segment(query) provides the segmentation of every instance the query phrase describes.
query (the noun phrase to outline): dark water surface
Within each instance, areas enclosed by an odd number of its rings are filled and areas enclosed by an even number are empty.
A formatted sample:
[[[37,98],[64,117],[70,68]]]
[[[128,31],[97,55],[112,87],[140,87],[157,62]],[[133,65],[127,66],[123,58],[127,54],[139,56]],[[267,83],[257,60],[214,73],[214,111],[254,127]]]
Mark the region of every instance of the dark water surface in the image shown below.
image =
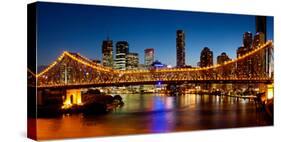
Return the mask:
[[[225,128],[256,126],[264,126],[273,125],[273,120],[260,111],[256,111],[255,105],[253,101],[223,96],[195,95],[166,96],[157,94],[128,94],[124,95],[121,95],[125,104],[124,106],[104,115],[94,116],[86,116],[82,114],[66,115],[56,118],[41,118],[37,119],[38,139],[56,139],[82,137],[106,136],[134,134],[169,132],[199,130]]]

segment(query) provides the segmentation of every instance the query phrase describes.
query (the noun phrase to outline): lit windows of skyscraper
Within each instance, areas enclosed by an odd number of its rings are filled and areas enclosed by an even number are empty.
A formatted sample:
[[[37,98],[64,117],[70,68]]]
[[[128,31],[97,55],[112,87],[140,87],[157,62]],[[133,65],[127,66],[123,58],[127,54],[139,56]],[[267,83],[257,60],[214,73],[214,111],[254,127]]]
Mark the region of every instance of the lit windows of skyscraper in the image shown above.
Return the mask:
[[[265,43],[265,37],[264,33],[260,32],[257,32],[254,37],[253,43],[253,47],[254,49],[261,45]]]
[[[229,66],[225,66],[222,70],[222,73],[220,77],[230,77],[229,74],[234,70],[232,69],[236,66],[231,65],[227,65]],[[222,52],[221,55],[217,56],[217,64],[222,64],[227,61],[231,60],[228,55],[224,52]]]
[[[144,50],[145,54],[145,66],[147,67],[151,66],[154,61],[154,49],[152,48],[148,48]]]
[[[177,30],[176,35],[176,46],[177,62],[177,67],[181,67],[185,66],[185,34],[183,30]]]
[[[129,52],[129,45],[127,41],[118,41],[116,44],[116,52],[115,65],[115,69],[124,70],[126,70],[126,57]]]
[[[241,77],[244,76],[244,77],[248,77],[249,74],[248,73],[249,69],[248,71],[248,63],[246,62],[237,62],[236,69],[237,67],[237,71],[236,74]],[[237,54],[237,58],[241,57],[242,56],[248,52],[248,49],[246,47],[242,46],[238,48],[236,52]]]
[[[266,72],[266,52],[264,51],[259,52],[257,55],[255,55],[252,61],[253,62],[252,65],[254,69],[254,73],[259,74],[263,73],[264,75]],[[254,37],[253,43],[253,47],[254,49],[259,47],[260,46],[265,43],[264,38],[265,40],[264,35],[265,37],[264,33],[260,32],[258,32]]]
[[[205,67],[214,65],[213,64],[213,52],[207,47],[206,47],[201,51],[200,60],[200,67]]]
[[[243,35],[243,48],[245,49],[241,50],[241,53],[240,54],[242,55],[249,52],[254,48],[252,48],[253,40],[252,33],[250,32],[245,32]],[[237,68],[238,67],[240,66],[241,68],[237,70],[245,71],[244,72],[245,77],[249,77],[251,76],[254,69],[253,64],[252,65],[253,61],[253,60],[254,59],[250,58],[245,60],[247,60],[247,62],[244,62],[242,66],[242,63],[238,63],[238,64]]]
[[[127,62],[126,69],[138,69],[139,61],[138,53],[128,53],[127,56]]]
[[[104,40],[102,44],[102,62],[103,66],[105,66],[113,68],[113,63],[114,65],[113,58],[113,41],[108,39],[106,40]]]
[[[202,51],[201,50],[200,61],[200,67],[205,67],[212,66],[213,64],[213,53],[208,47],[204,47]],[[210,84],[206,84],[204,85],[200,85],[202,89],[205,89],[210,88]],[[204,73],[205,76],[209,76],[211,75],[210,72],[208,72]]]

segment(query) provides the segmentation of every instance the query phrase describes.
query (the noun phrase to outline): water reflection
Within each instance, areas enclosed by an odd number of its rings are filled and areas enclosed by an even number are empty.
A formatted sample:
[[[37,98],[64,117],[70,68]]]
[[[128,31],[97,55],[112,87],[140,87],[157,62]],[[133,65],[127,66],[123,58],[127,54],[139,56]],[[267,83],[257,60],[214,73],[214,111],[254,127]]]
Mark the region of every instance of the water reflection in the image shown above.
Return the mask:
[[[157,94],[125,94],[122,95],[125,105],[106,115],[92,116],[80,114],[72,115],[64,115],[58,118],[40,118],[37,120],[38,124],[38,133],[39,139],[48,139],[69,138],[80,137],[103,136],[151,133],[195,130],[221,128],[226,128],[252,126],[272,125],[272,120],[267,118],[263,113],[256,111],[254,102],[249,100],[239,99],[223,96],[195,95],[190,95],[168,96]]]

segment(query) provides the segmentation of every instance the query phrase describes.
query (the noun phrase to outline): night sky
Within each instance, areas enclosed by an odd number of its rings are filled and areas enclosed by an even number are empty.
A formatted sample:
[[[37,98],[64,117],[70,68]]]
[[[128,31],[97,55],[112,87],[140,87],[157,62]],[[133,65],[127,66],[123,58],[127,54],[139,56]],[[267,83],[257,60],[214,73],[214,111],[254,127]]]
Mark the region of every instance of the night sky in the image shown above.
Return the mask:
[[[47,65],[54,61],[65,50],[73,52],[77,52],[91,59],[101,59],[101,47],[102,41],[109,37],[114,43],[114,53],[116,41],[123,40],[128,41],[130,52],[135,52],[139,53],[140,63],[144,63],[144,48],[155,48],[155,59],[159,60],[163,63],[174,66],[176,63],[176,30],[181,29],[185,31],[186,37],[186,64],[196,66],[199,59],[201,50],[206,46],[210,48],[214,54],[214,62],[216,62],[216,58],[221,52],[225,52],[232,58],[236,58],[236,49],[242,45],[242,41],[243,33],[247,31],[255,33],[255,16],[205,13],[182,11],[160,10],[132,8],[109,7],[86,5],[46,3],[39,3],[37,14],[38,18],[38,38],[37,42],[38,48],[38,65]],[[267,17],[267,38],[273,40],[273,17]]]

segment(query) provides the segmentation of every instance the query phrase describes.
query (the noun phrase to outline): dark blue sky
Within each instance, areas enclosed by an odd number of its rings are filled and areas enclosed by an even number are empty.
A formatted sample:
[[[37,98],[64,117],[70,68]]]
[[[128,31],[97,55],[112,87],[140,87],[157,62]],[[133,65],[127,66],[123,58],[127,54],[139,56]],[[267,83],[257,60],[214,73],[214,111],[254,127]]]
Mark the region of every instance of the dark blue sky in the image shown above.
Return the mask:
[[[140,62],[144,63],[144,48],[155,48],[155,58],[166,64],[172,65],[176,65],[176,30],[181,29],[185,31],[186,35],[186,63],[195,66],[199,60],[201,50],[206,46],[210,48],[214,54],[214,60],[222,52],[226,52],[232,58],[236,58],[236,48],[242,45],[242,37],[244,32],[249,31],[255,34],[255,17],[246,15],[236,15],[209,13],[203,13],[183,11],[160,10],[131,8],[109,7],[100,6],[82,5],[47,3],[39,3],[38,12],[38,65],[46,65],[52,62],[65,50],[73,52],[78,52],[87,57],[93,59],[101,59],[101,47],[102,41],[108,37],[113,40],[115,45],[116,41],[125,40],[129,42],[129,48],[130,52],[139,52]],[[267,39],[273,39],[273,18],[269,17],[267,21]]]

